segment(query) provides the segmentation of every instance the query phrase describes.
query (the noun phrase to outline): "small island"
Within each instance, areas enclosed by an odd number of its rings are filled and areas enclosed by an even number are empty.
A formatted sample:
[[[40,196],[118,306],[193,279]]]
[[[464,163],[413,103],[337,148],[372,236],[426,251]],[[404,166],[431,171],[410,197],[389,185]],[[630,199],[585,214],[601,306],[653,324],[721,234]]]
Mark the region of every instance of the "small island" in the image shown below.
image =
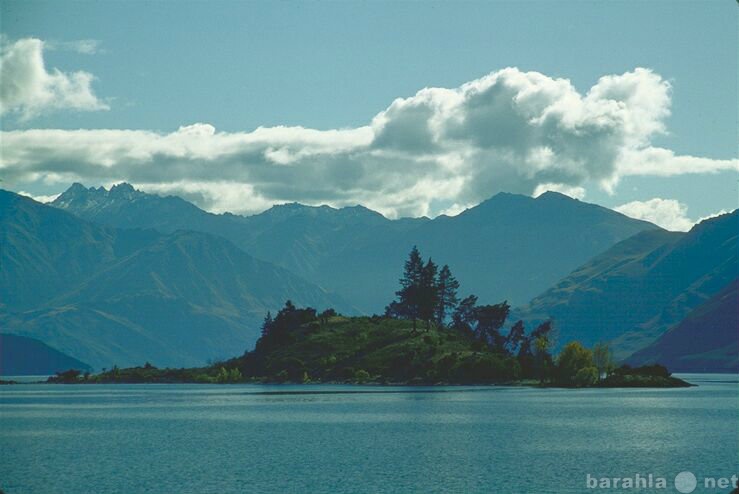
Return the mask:
[[[470,295],[460,301],[457,296],[459,285],[448,266],[439,267],[430,259],[425,263],[415,247],[406,262],[396,299],[387,306],[385,314],[368,317],[345,317],[330,309],[319,313],[314,308],[299,308],[289,301],[274,317],[267,313],[255,349],[235,358],[202,368],[159,369],[152,365],[122,369],[116,367],[98,374],[69,370],[48,378],[50,383],[333,383],[400,385],[468,385],[519,384],[556,387],[685,387],[691,384],[671,376],[667,368],[657,365],[632,369],[627,366],[616,368],[607,344],[598,344],[592,349],[585,348],[578,341],[567,343],[556,357],[551,353],[554,346],[554,324],[547,320],[528,333],[521,320],[504,329],[511,307],[505,302],[493,305],[478,305],[476,296]]]

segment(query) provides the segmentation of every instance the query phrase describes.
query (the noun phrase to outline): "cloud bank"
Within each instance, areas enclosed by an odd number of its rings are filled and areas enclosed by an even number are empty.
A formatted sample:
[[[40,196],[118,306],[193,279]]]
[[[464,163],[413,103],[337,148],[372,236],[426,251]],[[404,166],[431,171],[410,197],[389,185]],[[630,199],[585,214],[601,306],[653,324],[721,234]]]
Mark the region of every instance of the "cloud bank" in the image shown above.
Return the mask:
[[[17,113],[22,120],[28,120],[40,114],[58,110],[71,110],[84,111],[107,110],[108,106],[96,97],[91,86],[94,79],[93,75],[84,71],[66,73],[56,69],[47,72],[43,56],[44,42],[34,38],[25,38],[11,43],[4,39],[0,40],[0,114]],[[83,40],[70,43],[68,47],[82,53],[94,53],[98,44],[92,40]]]
[[[18,194],[24,196],[28,197],[38,202],[43,203],[49,203],[54,201],[61,194],[45,195],[35,195],[25,191],[19,191]]]
[[[696,223],[687,217],[687,206],[684,204],[672,199],[654,198],[646,201],[633,201],[614,208],[615,210],[633,218],[649,221],[670,231],[687,231]]]
[[[688,206],[674,199],[653,198],[646,201],[633,201],[614,208],[615,210],[633,218],[649,221],[670,231],[688,231],[696,224],[708,219],[724,214],[729,213],[725,209],[710,215],[693,220],[688,217]]]
[[[501,191],[531,194],[557,189],[579,198],[585,196],[585,184],[596,184],[609,191],[625,176],[707,173],[739,168],[739,162],[678,155],[650,144],[653,137],[666,131],[664,122],[670,111],[670,84],[652,71],[641,68],[619,75],[607,75],[582,94],[567,80],[507,67],[456,88],[424,88],[409,98],[398,98],[363,127],[319,131],[301,127],[262,127],[250,132],[218,132],[208,123],[196,123],[165,134],[142,130],[29,130],[4,132],[0,174],[9,184],[67,184],[75,180],[90,184],[109,184],[126,180],[145,190],[180,194],[211,211],[258,212],[273,204],[288,201],[339,206],[361,203],[390,217],[456,213]]]

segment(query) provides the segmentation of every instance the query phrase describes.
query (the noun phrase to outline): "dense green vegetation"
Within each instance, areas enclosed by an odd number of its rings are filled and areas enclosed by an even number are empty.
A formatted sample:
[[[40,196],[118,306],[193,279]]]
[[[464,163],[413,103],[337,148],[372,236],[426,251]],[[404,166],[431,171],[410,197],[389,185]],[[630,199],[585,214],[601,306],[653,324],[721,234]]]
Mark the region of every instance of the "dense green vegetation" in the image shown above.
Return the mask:
[[[414,330],[407,321],[381,317],[344,318],[337,316],[323,321],[310,319],[310,311],[298,310],[296,316],[306,322],[293,326],[282,324],[292,315],[283,309],[275,320],[270,332],[259,341],[255,350],[238,359],[246,376],[263,377],[268,380],[301,382],[314,381],[410,383],[480,383],[518,379],[521,375],[519,363],[511,356],[494,353],[469,335],[444,329],[436,326],[423,331]]]
[[[51,383],[78,384],[133,383],[208,383],[219,384],[241,382],[245,381],[238,368],[232,366],[214,365],[200,368],[160,369],[146,362],[145,366],[126,368],[115,367],[97,374],[83,373],[74,369],[58,373],[47,380]]]
[[[434,326],[427,330],[414,330],[408,321],[379,317],[362,317],[348,318],[328,313],[316,314],[310,309],[298,309],[289,305],[273,321],[272,334],[261,339],[256,349],[238,358],[201,368],[159,369],[151,365],[123,369],[115,368],[96,374],[82,373],[76,370],[61,372],[48,380],[54,383],[213,383],[270,382],[315,383],[321,382],[399,384],[469,384],[518,383],[573,387],[601,386],[610,387],[671,387],[688,385],[682,381],[671,377],[664,367],[652,366],[632,369],[626,366],[616,369],[606,362],[607,376],[602,380],[596,351],[586,349],[576,342],[566,346],[556,359],[546,359],[548,367],[527,367],[519,357],[494,352],[472,335]],[[292,317],[292,330],[275,329]]]
[[[493,305],[477,305],[477,297],[470,295],[459,301],[457,294],[459,285],[448,266],[438,269],[432,260],[424,261],[419,251],[414,247],[405,265],[396,299],[389,304],[383,316],[346,318],[331,309],[318,313],[314,308],[298,308],[289,300],[274,318],[268,313],[263,323],[261,336],[254,349],[237,358],[206,367],[185,369],[159,369],[149,364],[142,367],[123,369],[114,368],[96,375],[82,374],[77,370],[60,373],[49,381],[62,383],[159,382],[232,383],[237,382],[292,382],[296,383],[329,382],[399,384],[480,384],[523,382],[570,387],[605,386],[679,386],[683,382],[670,377],[666,369],[659,366],[635,369],[625,367],[614,369],[611,353],[606,345],[598,344],[591,351],[577,342],[568,343],[556,358],[551,353],[554,338],[553,325],[549,320],[527,333],[522,321],[517,321],[507,331],[503,329],[511,307],[505,302]]]
[[[418,249],[414,247],[405,264],[396,299],[387,306],[384,316],[348,319],[339,317],[331,310],[318,315],[312,308],[298,309],[289,301],[274,319],[269,314],[264,322],[262,335],[254,351],[244,355],[240,361],[243,375],[281,381],[365,381],[403,383],[486,383],[532,378],[546,379],[548,370],[554,366],[550,353],[552,324],[546,321],[527,336],[520,320],[505,336],[500,333],[511,308],[506,302],[494,305],[477,305],[477,297],[470,295],[459,302],[457,294],[459,285],[448,266],[438,267],[431,259],[424,261]]]
[[[634,368],[624,365],[616,370],[605,379],[603,380],[602,385],[608,387],[687,387],[691,385],[680,379],[671,376],[666,367],[659,365],[652,365]]]

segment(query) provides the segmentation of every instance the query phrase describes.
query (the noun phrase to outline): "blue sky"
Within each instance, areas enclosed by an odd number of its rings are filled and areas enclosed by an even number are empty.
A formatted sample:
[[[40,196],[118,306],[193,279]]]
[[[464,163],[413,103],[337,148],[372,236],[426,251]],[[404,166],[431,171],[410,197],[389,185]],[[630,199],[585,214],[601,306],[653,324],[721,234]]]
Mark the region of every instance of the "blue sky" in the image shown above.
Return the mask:
[[[6,158],[0,169],[6,187],[39,195],[56,194],[76,178],[91,186],[126,179],[150,191],[179,193],[210,209],[255,212],[274,202],[295,201],[340,205],[363,202],[391,216],[454,212],[500,190],[526,193],[547,177],[565,181],[560,188],[611,208],[637,201],[630,214],[675,214],[693,220],[723,210],[736,209],[739,196],[736,166],[725,162],[737,158],[737,51],[737,3],[728,0],[704,2],[223,2],[4,2],[0,4],[5,50],[19,39],[34,38],[42,41],[45,70],[69,75],[81,71],[94,77],[88,87],[95,102],[70,96],[62,104],[4,103],[3,126]],[[123,158],[79,156],[88,166],[76,168],[68,163],[76,156],[72,151],[23,163],[12,157],[37,153],[43,146],[18,135],[36,129],[133,129],[165,136],[198,122],[235,137],[261,127],[294,126],[323,131],[365,128],[397,98],[409,98],[425,87],[456,88],[507,67],[517,67],[521,73],[538,72],[552,80],[567,79],[583,98],[602,76],[625,74],[643,66],[669,85],[669,116],[656,117],[663,129],[642,132],[638,146],[665,149],[676,155],[717,161],[715,166],[702,162],[699,174],[688,161],[673,167],[682,171],[638,174],[600,170],[595,173],[574,173],[570,164],[565,174],[548,173],[532,178],[530,171],[494,172],[435,163],[449,173],[443,181],[439,171],[420,183],[404,184],[418,191],[406,197],[398,190],[389,191],[384,202],[382,185],[368,186],[389,169],[407,167],[408,175],[427,173],[428,166],[405,155],[376,151],[368,158],[338,158],[336,148],[305,151],[310,157],[327,153],[338,162],[332,167],[311,161],[312,171],[295,157],[303,152],[281,135],[264,150],[282,153],[274,164],[295,167],[295,174],[269,170],[238,172],[250,164],[251,149],[234,163],[221,164],[222,153],[187,156],[199,166],[178,177],[181,166],[157,161],[161,150],[143,160],[141,166],[166,168],[168,173],[144,173],[114,164]],[[480,167],[494,168],[502,157],[500,149],[491,154],[486,148]],[[290,180],[318,181],[313,192],[279,183]],[[481,185],[477,189],[449,178],[453,171]],[[341,136],[364,146],[373,138],[357,134]],[[99,173],[95,160],[108,163],[108,173]],[[12,65],[3,63],[3,78],[6,85]],[[241,188],[217,189],[227,182],[241,184]],[[588,160],[599,161],[597,150],[588,153]],[[495,126],[473,132],[502,131]],[[97,133],[93,145],[105,147]],[[645,204],[655,198],[673,202]],[[193,137],[206,140],[210,130]],[[437,187],[438,199],[428,191]],[[667,159],[658,166],[672,167]],[[244,193],[254,200],[239,200]]]

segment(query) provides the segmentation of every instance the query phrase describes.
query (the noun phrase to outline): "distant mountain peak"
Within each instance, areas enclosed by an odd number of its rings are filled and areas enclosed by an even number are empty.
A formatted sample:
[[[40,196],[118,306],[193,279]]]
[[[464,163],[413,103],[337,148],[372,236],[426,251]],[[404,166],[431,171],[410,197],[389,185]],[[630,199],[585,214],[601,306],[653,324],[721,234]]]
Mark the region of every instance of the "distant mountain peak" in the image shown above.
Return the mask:
[[[528,198],[530,197],[522,194],[513,193],[509,192],[501,191],[491,196],[487,201],[493,200],[503,200],[513,198]]]
[[[119,193],[126,192],[135,192],[136,190],[132,185],[126,182],[122,182],[111,187],[110,192],[114,192],[114,191]]]
[[[111,202],[124,201],[131,201],[137,198],[149,195],[137,190],[129,183],[123,182],[113,186],[108,190],[101,186],[97,188],[93,187],[87,188],[83,185],[79,183],[74,183],[64,192],[51,203],[56,207],[67,208],[71,206],[81,207],[102,207]]]
[[[579,200],[568,195],[559,192],[553,191],[547,191],[534,198],[537,200],[545,200],[543,201],[552,200],[580,201]]]
[[[340,208],[335,208],[326,204],[317,206],[307,205],[296,202],[289,202],[291,203],[278,204],[255,216],[287,217],[299,216],[322,217],[355,217],[378,218],[385,219],[385,217],[380,213],[358,204],[354,206],[348,206]]]
[[[87,192],[88,189],[83,185],[81,183],[75,182],[69,187],[65,193],[74,193]]]

